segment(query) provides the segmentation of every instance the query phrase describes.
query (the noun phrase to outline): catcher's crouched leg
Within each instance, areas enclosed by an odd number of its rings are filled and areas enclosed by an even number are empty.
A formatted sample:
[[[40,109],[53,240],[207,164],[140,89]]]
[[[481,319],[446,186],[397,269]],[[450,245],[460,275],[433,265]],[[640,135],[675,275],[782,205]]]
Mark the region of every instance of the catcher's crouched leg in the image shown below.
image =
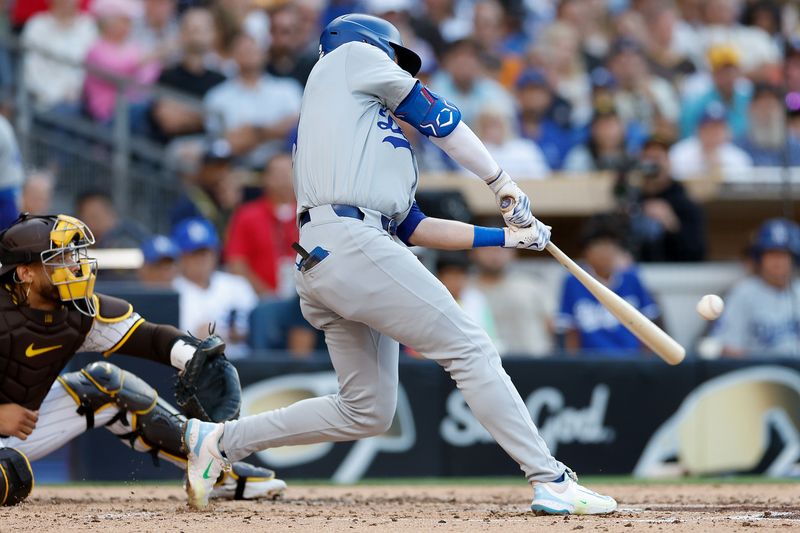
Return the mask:
[[[182,442],[182,427],[186,420],[185,416],[158,395],[157,391],[139,377],[105,361],[99,361],[88,365],[80,371],[64,374],[58,379],[78,404],[78,412],[87,418],[87,430],[94,427],[94,415],[102,409],[116,407],[119,412],[104,426],[135,450],[150,454],[157,465],[160,457],[183,469],[186,463],[186,456]],[[235,463],[231,472],[223,473],[210,496],[220,498],[239,499],[276,498],[285,490],[286,484],[275,477],[275,473],[269,469],[251,466],[245,463]]]
[[[24,454],[13,448],[0,448],[0,506],[8,506],[15,505],[25,500],[32,490],[34,485],[33,473],[29,462],[27,458]]]

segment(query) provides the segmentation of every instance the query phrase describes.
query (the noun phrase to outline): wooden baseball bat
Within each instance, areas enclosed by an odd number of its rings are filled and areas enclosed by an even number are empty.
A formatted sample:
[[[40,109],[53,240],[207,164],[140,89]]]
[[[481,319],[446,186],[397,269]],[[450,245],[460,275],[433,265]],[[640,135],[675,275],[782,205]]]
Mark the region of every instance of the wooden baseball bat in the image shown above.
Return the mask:
[[[630,304],[585,271],[563,252],[551,241],[544,248],[574,276],[630,331],[643,343],[670,365],[677,365],[685,358],[685,350],[682,346]]]

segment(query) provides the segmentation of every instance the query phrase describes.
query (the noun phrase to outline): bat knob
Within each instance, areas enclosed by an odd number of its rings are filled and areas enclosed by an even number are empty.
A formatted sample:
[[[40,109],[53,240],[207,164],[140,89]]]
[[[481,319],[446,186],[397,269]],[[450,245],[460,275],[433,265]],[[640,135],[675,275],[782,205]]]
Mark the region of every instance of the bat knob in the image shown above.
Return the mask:
[[[510,208],[513,203],[513,198],[511,197],[506,197],[502,199],[500,204],[500,208],[504,210]]]

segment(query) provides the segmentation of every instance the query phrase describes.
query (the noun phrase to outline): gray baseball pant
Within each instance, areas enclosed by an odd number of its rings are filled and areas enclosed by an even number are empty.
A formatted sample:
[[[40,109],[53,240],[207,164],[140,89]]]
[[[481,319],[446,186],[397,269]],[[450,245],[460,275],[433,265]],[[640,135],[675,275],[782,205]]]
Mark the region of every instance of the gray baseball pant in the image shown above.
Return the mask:
[[[501,365],[500,357],[487,334],[466,315],[438,279],[425,268],[414,255],[381,228],[379,214],[367,210],[365,221],[337,216],[329,205],[311,209],[311,221],[301,228],[300,244],[309,251],[320,245],[331,254],[308,271],[296,274],[302,312],[310,323],[323,331],[340,387],[337,394],[300,401],[290,406],[226,422],[222,442],[227,457],[234,462],[256,451],[274,447],[358,439],[383,433],[391,425],[397,402],[399,342],[438,362],[455,380],[471,410],[498,443],[518,463],[529,481],[552,481],[566,470],[551,454],[537,430],[523,401]]]

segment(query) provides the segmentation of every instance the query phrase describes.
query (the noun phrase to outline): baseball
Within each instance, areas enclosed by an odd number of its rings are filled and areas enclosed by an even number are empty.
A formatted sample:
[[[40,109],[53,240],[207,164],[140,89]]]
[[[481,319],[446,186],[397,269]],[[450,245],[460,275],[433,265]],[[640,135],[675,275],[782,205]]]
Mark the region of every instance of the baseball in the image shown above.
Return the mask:
[[[703,296],[699,301],[696,307],[698,313],[706,320],[715,320],[720,316],[724,308],[724,301],[717,295],[709,294]]]

